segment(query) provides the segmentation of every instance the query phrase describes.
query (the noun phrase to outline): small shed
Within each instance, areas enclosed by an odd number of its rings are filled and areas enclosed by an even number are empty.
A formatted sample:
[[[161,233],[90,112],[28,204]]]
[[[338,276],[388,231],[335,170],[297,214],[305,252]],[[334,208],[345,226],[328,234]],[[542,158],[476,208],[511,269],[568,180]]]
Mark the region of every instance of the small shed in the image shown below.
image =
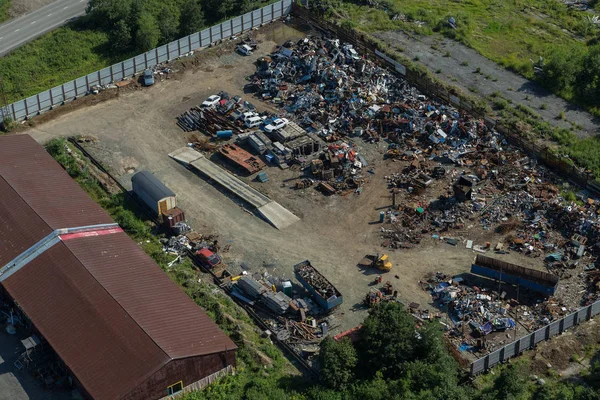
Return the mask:
[[[168,188],[151,173],[148,171],[140,171],[132,176],[131,181],[132,179],[133,192],[140,198],[153,210],[160,215],[171,209],[175,208],[177,205],[175,193]]]

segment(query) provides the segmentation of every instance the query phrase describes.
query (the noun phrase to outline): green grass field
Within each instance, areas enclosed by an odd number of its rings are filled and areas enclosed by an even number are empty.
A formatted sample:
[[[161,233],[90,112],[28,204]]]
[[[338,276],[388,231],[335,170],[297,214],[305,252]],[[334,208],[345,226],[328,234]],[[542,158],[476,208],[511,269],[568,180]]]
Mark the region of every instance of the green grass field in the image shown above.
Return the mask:
[[[106,47],[108,40],[106,33],[100,31],[80,29],[74,24],[59,28],[33,41],[0,58],[0,73],[3,77],[9,103],[35,94],[105,67],[119,59],[112,60],[107,54]]]
[[[424,34],[432,34],[437,32],[456,39],[473,48],[488,58],[504,66],[515,70],[529,77],[533,75],[532,60],[537,61],[538,56],[546,54],[556,45],[566,45],[574,47],[586,47],[585,41],[594,37],[598,29],[589,21],[586,13],[572,10],[557,0],[465,0],[461,1],[441,0],[389,0],[381,2],[378,8],[331,0],[330,4],[351,24],[369,32],[396,29],[403,29]],[[457,29],[450,28],[447,23],[448,17],[454,17],[457,22]],[[391,20],[396,15],[400,15],[400,20]]]

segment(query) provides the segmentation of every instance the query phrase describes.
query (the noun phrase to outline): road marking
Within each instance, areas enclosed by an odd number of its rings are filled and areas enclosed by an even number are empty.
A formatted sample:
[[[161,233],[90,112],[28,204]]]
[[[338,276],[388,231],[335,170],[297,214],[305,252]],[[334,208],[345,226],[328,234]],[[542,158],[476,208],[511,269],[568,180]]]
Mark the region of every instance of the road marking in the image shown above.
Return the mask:
[[[21,29],[16,29],[15,32],[17,32]]]
[[[51,13],[47,15],[49,17],[53,14]]]
[[[33,24],[37,22],[38,21],[33,21],[29,24]]]
[[[68,8],[68,6],[65,6],[63,9],[63,10]]]

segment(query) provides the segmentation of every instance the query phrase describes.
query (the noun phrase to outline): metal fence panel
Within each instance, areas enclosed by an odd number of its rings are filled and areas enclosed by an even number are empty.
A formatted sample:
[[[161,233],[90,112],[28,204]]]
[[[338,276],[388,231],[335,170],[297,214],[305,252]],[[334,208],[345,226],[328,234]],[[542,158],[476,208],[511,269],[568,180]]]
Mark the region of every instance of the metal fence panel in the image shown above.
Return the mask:
[[[141,55],[136,56],[133,58],[134,68],[135,74],[140,73],[146,68],[145,55],[143,54]]]
[[[517,342],[513,342],[508,344],[504,347],[504,353],[501,361],[505,361],[512,357],[516,356],[516,346]]]
[[[101,70],[100,71],[100,80],[102,85],[105,85],[111,82],[112,80],[111,68],[109,67]]]
[[[34,115],[38,112],[37,101],[37,96],[33,96],[26,99],[25,100],[25,108],[27,115]]]
[[[180,55],[182,54],[189,53],[187,52],[191,51],[190,42],[190,36],[188,36],[184,38],[178,40],[178,45],[180,49],[181,53]]]
[[[53,88],[48,92],[51,93],[50,100],[51,106],[58,105],[62,104],[64,102],[63,89],[64,86],[58,86]],[[74,94],[73,92],[73,96],[74,98]]]
[[[282,16],[282,8],[280,3],[275,3],[273,4],[272,5],[273,19],[278,18]]]
[[[534,341],[533,339],[534,344],[536,344],[546,339],[546,329],[544,328],[542,328],[537,330],[533,333],[534,337]]]
[[[471,375],[475,375],[484,371],[485,363],[485,359],[483,358],[477,360],[471,364]]]
[[[20,100],[20,101],[13,103],[11,107],[14,117],[15,120],[21,120],[26,118],[27,116],[25,105],[25,100]]]
[[[531,346],[531,336],[533,335],[528,335],[519,339],[519,352],[523,352],[525,350],[529,349]]]
[[[572,313],[564,317],[564,321],[563,330],[565,330],[571,327],[575,324],[574,321],[575,321],[576,313]]]
[[[115,82],[121,81],[125,76],[124,77],[123,70],[124,70],[123,63],[119,63],[112,66],[112,81]]]
[[[52,105],[51,100],[50,89],[49,91],[43,92],[38,94],[39,112],[45,111],[51,108]]]
[[[556,322],[552,322],[549,326],[549,333],[548,331],[549,337],[557,336],[556,335],[560,334],[560,321],[554,321]]]
[[[156,48],[155,52],[157,55],[157,60],[156,64],[160,63],[165,62],[169,59],[167,52],[167,47],[168,46],[164,45],[157,48]]]
[[[242,32],[242,21],[241,17],[237,17],[233,19],[232,20],[232,32],[233,34],[237,34]]]
[[[500,351],[498,350],[493,352],[488,355],[488,359],[487,368],[490,368],[500,362]]]
[[[76,92],[75,94],[78,96],[84,95],[86,94],[88,90],[86,81],[85,77],[80,77],[82,78],[78,78],[75,80]]]
[[[132,58],[122,62],[122,68],[124,72],[125,77],[129,77],[135,74],[136,72],[134,66],[134,59]]]
[[[592,316],[594,316],[600,313],[600,301],[599,301],[591,305],[592,312]]]
[[[75,86],[74,81],[69,81],[62,85],[61,88],[57,87],[58,88],[53,89],[53,94],[56,98],[56,94],[57,94],[61,97],[64,93],[64,99],[61,101],[69,101],[74,99],[75,97]],[[61,99],[57,102],[54,102],[54,104],[60,104]],[[58,91],[61,90],[61,92],[55,94],[54,91]]]
[[[255,10],[251,12],[252,27],[260,26],[261,22],[261,15],[260,10]]]
[[[247,13],[242,16],[243,24],[243,31],[248,30],[252,28],[252,15],[251,13]]]
[[[96,72],[92,73],[87,75],[87,82],[88,88],[93,87],[91,86],[97,85],[99,84],[98,77],[98,73]]]
[[[201,43],[200,34],[201,33],[197,32],[189,36],[190,37],[191,45],[191,50],[199,49],[199,48],[203,47]]]
[[[203,47],[207,46],[212,43],[211,37],[210,34],[210,29],[206,29],[202,31],[201,30],[200,36],[201,34],[201,46]]]

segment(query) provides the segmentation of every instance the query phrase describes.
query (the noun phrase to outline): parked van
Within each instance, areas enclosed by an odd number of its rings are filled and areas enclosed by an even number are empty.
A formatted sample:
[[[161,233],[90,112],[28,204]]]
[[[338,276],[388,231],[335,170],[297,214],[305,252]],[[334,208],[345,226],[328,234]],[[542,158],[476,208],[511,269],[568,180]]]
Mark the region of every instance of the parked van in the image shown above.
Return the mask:
[[[251,117],[245,120],[245,125],[249,128],[253,128],[258,126],[262,124],[263,120],[263,119],[257,116],[253,116],[255,117]]]

